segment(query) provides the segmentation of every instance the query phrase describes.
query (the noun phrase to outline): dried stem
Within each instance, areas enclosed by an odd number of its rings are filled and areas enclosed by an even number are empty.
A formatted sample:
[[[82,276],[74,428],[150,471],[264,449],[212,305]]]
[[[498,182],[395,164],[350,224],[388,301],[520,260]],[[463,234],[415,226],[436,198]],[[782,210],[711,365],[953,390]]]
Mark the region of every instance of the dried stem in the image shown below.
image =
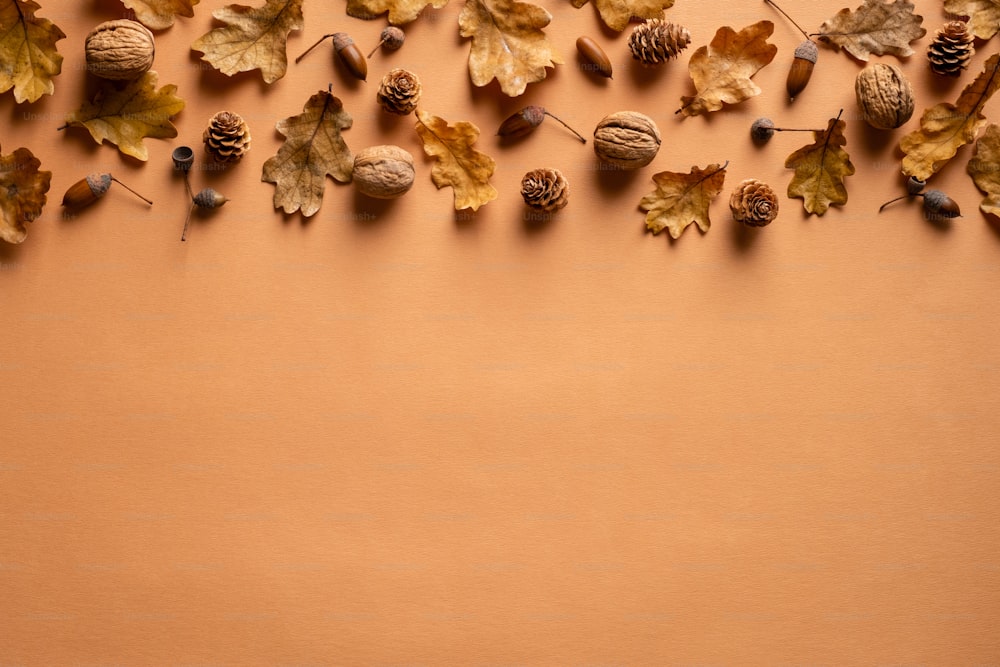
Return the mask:
[[[314,49],[320,44],[327,39],[333,36],[332,32],[323,36],[318,40],[304,52],[297,57],[294,62],[297,64],[310,52]]]
[[[385,44],[386,40],[383,38],[367,56],[368,59],[371,59],[372,57],[380,47],[384,44]]]
[[[559,122],[563,125],[579,138],[582,143],[586,144],[586,139],[582,136],[575,130],[566,123],[556,116],[546,111],[542,112],[548,116],[553,118]]]
[[[792,23],[794,27],[800,31],[807,39],[811,39],[811,37],[802,27],[798,25],[796,21],[791,17],[772,0],[765,0],[765,2],[775,8],[780,13],[788,20]]]
[[[914,196],[925,196],[919,192],[918,194],[912,195],[909,194],[898,197],[886,202],[882,205],[881,205],[879,209],[879,214],[889,205],[895,202],[903,199],[907,199]]]
[[[192,204],[187,215],[183,229],[181,239],[182,242],[186,241],[186,236],[189,226],[191,216],[196,206],[192,200]]]
[[[111,180],[121,185],[127,190],[135,195],[152,206],[153,202],[138,193],[126,185],[116,178],[112,176]]]

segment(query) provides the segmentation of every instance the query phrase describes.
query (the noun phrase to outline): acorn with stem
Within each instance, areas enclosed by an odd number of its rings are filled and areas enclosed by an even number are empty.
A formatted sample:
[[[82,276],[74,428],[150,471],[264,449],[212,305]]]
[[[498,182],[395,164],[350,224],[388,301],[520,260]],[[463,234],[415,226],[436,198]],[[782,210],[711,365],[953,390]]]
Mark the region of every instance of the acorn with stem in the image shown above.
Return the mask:
[[[380,41],[366,57],[370,60],[376,52],[380,48],[390,51],[395,51],[402,47],[405,40],[405,33],[399,28],[395,26],[388,26],[380,32]]]
[[[112,183],[118,183],[127,190],[150,205],[153,205],[152,201],[141,195],[108,173],[95,173],[87,176],[70,187],[64,195],[62,205],[69,208],[82,208],[92,204],[107,193]]]
[[[333,39],[334,51],[350,74],[356,78],[365,81],[367,76],[367,59],[347,32],[337,32],[324,35],[295,59],[295,63],[299,63],[303,58],[325,40],[329,38]]]
[[[910,176],[906,184],[907,194],[888,201],[881,205],[879,209],[879,214],[888,206],[896,201],[918,197],[923,198],[924,215],[927,220],[936,221],[961,217],[961,213],[959,205],[942,191],[934,189],[922,192],[926,184],[926,181]]]
[[[780,128],[776,127],[771,119],[765,117],[761,117],[754,121],[751,127],[750,133],[754,142],[761,144],[768,142],[773,136],[775,132],[821,132],[824,130],[817,130],[794,128]]]
[[[497,133],[502,139],[510,139],[523,137],[534,131],[544,120],[545,116],[552,117],[573,133],[582,143],[586,144],[586,139],[566,123],[556,116],[550,113],[541,106],[535,105],[530,105],[513,114],[503,121]]]
[[[205,188],[192,197],[192,205],[189,209],[182,232],[181,241],[186,241],[186,238],[192,213],[197,208],[204,211],[213,210],[219,208],[230,200],[211,188]]]
[[[782,9],[772,0],[765,0],[787,19],[805,36],[806,40],[798,45],[794,52],[794,58],[786,81],[786,85],[789,101],[793,101],[807,86],[818,58],[818,49],[810,34],[803,29]]]

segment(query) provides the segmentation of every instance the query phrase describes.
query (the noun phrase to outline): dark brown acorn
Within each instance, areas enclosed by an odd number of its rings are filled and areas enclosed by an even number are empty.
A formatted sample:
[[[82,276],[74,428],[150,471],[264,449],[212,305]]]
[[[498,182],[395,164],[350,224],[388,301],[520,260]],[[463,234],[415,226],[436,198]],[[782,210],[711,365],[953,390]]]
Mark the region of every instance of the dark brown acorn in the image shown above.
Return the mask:
[[[355,77],[361,80],[366,80],[367,74],[367,61],[364,55],[357,46],[352,38],[345,32],[326,34],[296,58],[295,63],[299,62],[318,45],[328,38],[333,38],[333,44],[335,52],[347,70]]]
[[[816,45],[811,39],[809,34],[804,30],[785,12],[772,0],[765,0],[787,19],[807,38],[796,47],[792,64],[790,68],[786,82],[786,89],[791,102],[807,87],[818,58],[818,49]]]
[[[192,197],[192,205],[188,213],[182,233],[181,242],[186,241],[186,237],[192,212],[197,208],[204,210],[213,210],[219,208],[230,200],[211,188],[205,188]]]
[[[112,183],[116,182],[151,206],[153,202],[139,194],[108,173],[94,173],[77,182],[68,189],[63,198],[62,205],[71,208],[81,208],[92,204],[107,193]]]
[[[938,190],[930,190],[926,192],[921,192],[926,182],[911,176],[906,183],[907,194],[888,201],[880,207],[879,212],[892,203],[904,199],[915,197],[922,197],[925,218],[930,221],[938,221],[962,216],[959,205],[942,191]]]
[[[583,35],[576,40],[576,47],[582,58],[589,64],[588,71],[593,71],[601,76],[611,79],[613,74],[611,61],[604,51],[594,39]]]
[[[501,138],[519,138],[527,135],[534,131],[543,121],[546,116],[552,117],[576,135],[583,144],[587,140],[567,124],[538,105],[531,105],[520,110],[503,121],[497,133]]]

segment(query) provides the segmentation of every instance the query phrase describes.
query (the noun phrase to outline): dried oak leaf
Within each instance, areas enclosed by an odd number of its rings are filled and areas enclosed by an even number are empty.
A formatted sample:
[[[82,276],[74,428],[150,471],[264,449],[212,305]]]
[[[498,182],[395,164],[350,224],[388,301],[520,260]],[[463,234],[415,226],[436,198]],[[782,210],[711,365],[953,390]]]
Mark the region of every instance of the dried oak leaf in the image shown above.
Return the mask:
[[[228,76],[260,68],[265,83],[272,83],[285,75],[287,68],[286,42],[289,32],[303,29],[302,0],[267,0],[261,8],[232,4],[212,12],[213,17],[227,25],[212,30],[195,41],[191,48],[204,54],[201,58]]]
[[[66,124],[58,129],[63,129],[69,126],[84,126],[98,144],[105,140],[117,146],[121,152],[143,161],[148,160],[148,152],[143,142],[144,138],[172,138],[177,136],[177,130],[169,120],[185,108],[184,100],[176,96],[177,86],[169,84],[157,90],[157,72],[149,71],[139,78],[128,82],[118,89],[119,82],[101,79],[95,96],[66,118]]]
[[[899,145],[903,153],[902,170],[904,174],[925,181],[942,168],[956,153],[959,148],[966,144],[971,143],[986,122],[986,118],[980,112],[991,96],[1000,88],[1000,54],[995,54],[986,61],[983,71],[963,90],[955,104],[940,103],[926,110],[920,120],[920,128],[903,137]]]
[[[268,159],[263,166],[262,181],[276,184],[273,202],[275,208],[281,208],[289,214],[299,209],[305,218],[313,215],[320,209],[325,189],[325,180],[328,175],[341,182],[349,182],[352,178],[354,157],[340,133],[353,125],[352,117],[344,110],[341,100],[325,90],[312,95],[304,106],[302,114],[281,120],[276,124],[276,128],[286,139],[276,155]]]
[[[657,234],[667,228],[672,238],[677,239],[690,224],[695,223],[704,233],[710,228],[709,205],[723,189],[728,161],[725,165],[710,164],[704,170],[694,165],[688,174],[665,171],[656,174],[652,177],[657,189],[641,198],[640,209],[647,211],[646,220],[647,229]]]
[[[42,95],[54,93],[52,78],[60,73],[63,57],[57,53],[56,42],[67,37],[58,27],[47,19],[37,18],[34,14],[41,7],[32,0],[0,0],[0,94],[13,88],[16,102],[36,102]]]
[[[432,169],[432,179],[438,189],[451,185],[454,191],[454,205],[456,210],[471,208],[475,210],[498,197],[497,190],[488,182],[496,167],[495,161],[487,155],[472,148],[480,133],[478,127],[468,122],[457,122],[453,125],[441,118],[418,109],[416,131],[422,142],[425,153],[436,161]]]
[[[855,168],[844,148],[846,141],[844,134],[846,123],[838,118],[831,118],[826,131],[814,131],[814,143],[803,147],[788,156],[784,167],[795,170],[787,192],[789,198],[803,198],[803,205],[806,211],[811,214],[823,215],[831,204],[841,205],[847,202],[848,196],[844,183],[845,177],[855,173]]]
[[[549,12],[538,5],[517,0],[467,0],[459,16],[460,35],[472,38],[469,60],[469,71],[474,86],[485,86],[495,77],[506,95],[513,97],[523,94],[527,84],[545,79],[547,68],[564,62],[548,41],[542,29],[548,25],[552,18]]]
[[[0,191],[4,196],[0,198],[0,239],[15,244],[23,242],[27,236],[26,224],[32,222],[39,216],[46,201],[46,194],[49,189],[52,173],[48,171],[39,171],[40,162],[27,148],[19,148],[9,155],[3,155],[0,150]]]
[[[778,47],[767,42],[767,38],[773,33],[774,25],[771,21],[763,20],[744,28],[738,32],[727,26],[720,28],[709,45],[700,47],[692,56],[689,62],[689,71],[698,94],[694,96],[682,96],[682,107],[677,111],[688,117],[722,109],[723,104],[734,104],[759,94],[761,90],[750,78],[774,59]]]
[[[977,141],[975,154],[966,167],[968,171],[978,189],[986,195],[980,204],[980,209],[983,213],[1000,218],[1000,126],[991,123]]]
[[[921,25],[923,16],[914,14],[914,5],[908,0],[894,0],[891,4],[881,0],[864,0],[863,4],[854,11],[845,8],[823,23],[816,34],[823,42],[842,48],[859,61],[867,61],[871,54],[879,55],[890,54],[906,58],[914,53],[909,44],[925,35],[926,31]]]
[[[443,7],[447,4],[449,0],[347,0],[347,14],[353,17],[370,20],[388,12],[388,23],[395,25],[402,25],[413,21],[418,17],[425,7],[429,5],[436,9]]]
[[[982,39],[989,39],[1000,30],[1000,0],[945,0],[944,5],[945,12],[958,16],[969,16],[969,26],[975,37]]]
[[[626,28],[632,18],[646,19],[655,18],[662,18],[662,11],[673,6],[675,0],[593,0],[593,4],[599,13],[602,20],[608,27],[616,31],[620,32]],[[589,0],[570,0],[575,8],[582,8]]]
[[[180,16],[189,18],[193,16],[193,6],[199,3],[199,0],[121,0],[125,7],[134,11],[137,20],[147,27],[153,30],[164,30],[172,26],[176,17]]]

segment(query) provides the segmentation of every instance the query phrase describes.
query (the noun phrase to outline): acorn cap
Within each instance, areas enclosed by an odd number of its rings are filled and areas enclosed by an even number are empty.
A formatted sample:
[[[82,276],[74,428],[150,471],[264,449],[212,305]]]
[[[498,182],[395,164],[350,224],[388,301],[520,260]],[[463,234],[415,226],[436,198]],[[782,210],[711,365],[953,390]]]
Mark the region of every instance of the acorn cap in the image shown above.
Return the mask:
[[[811,40],[807,40],[798,45],[794,51],[794,57],[800,59],[806,60],[815,64],[818,58],[818,49],[815,43]]]

